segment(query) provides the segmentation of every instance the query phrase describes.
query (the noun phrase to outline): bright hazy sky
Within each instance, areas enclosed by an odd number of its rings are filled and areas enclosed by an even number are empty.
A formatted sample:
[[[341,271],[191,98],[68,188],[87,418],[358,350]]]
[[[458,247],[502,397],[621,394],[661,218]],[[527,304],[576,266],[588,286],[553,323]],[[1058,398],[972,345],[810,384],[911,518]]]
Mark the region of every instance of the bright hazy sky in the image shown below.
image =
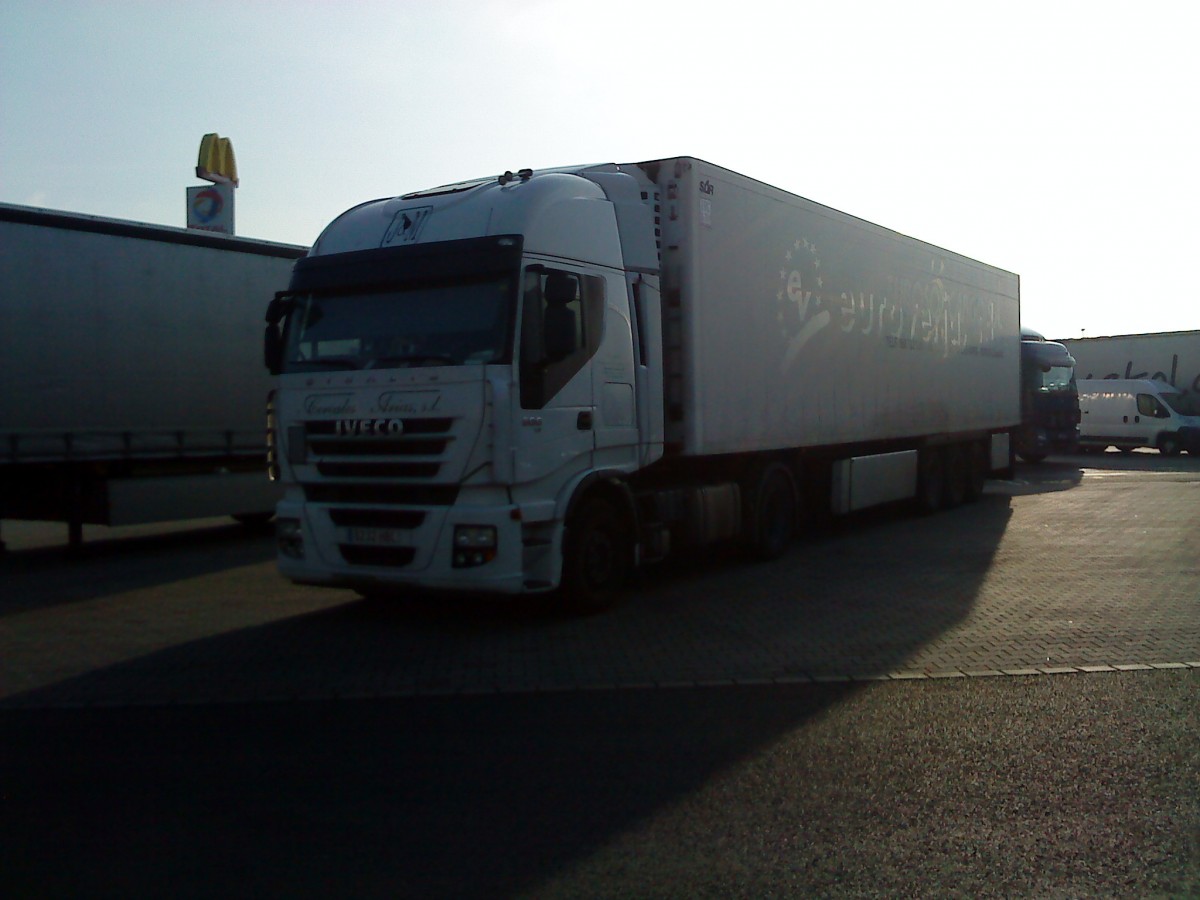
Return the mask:
[[[0,0],[0,201],[182,227],[201,136],[214,131],[232,140],[242,183],[235,198],[238,234],[307,246],[336,214],[359,202],[509,169],[695,156],[1021,275],[1023,323],[1056,338],[1200,328],[1194,265],[1200,257],[1200,139],[1196,93],[1200,86],[1199,11],[1194,2],[838,0],[722,3],[447,0],[372,2],[165,2]]]

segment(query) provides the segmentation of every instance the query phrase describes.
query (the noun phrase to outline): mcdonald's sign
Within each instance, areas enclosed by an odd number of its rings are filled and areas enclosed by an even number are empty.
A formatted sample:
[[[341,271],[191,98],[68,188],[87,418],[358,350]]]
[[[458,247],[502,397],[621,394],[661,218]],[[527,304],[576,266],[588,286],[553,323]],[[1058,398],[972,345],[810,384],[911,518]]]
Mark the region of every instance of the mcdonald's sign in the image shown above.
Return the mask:
[[[230,184],[235,187],[239,184],[235,159],[231,141],[227,138],[222,138],[216,133],[210,133],[202,136],[196,170],[197,177],[219,184]]]

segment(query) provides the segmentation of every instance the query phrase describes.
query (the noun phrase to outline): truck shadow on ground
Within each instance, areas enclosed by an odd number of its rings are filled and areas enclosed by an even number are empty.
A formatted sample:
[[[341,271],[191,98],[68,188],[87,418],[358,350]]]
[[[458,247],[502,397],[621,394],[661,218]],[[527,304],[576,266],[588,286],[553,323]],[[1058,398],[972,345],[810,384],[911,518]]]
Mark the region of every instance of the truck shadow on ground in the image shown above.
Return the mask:
[[[234,523],[186,529],[163,534],[93,540],[69,552],[65,544],[9,551],[0,556],[0,577],[5,588],[0,596],[0,617],[28,610],[80,602],[127,591],[148,588],[193,577],[268,561],[274,557],[275,545],[272,526],[249,526]]]
[[[0,716],[0,735],[8,749],[3,767],[7,814],[19,825],[6,841],[6,883],[13,896],[219,896],[496,898],[537,890],[653,815],[695,793],[745,757],[761,751],[854,691],[849,685],[759,690],[744,688],[662,691],[593,691],[569,694],[100,710],[6,712]],[[604,895],[603,885],[591,885],[588,896]]]
[[[812,537],[779,561],[750,565],[712,554],[695,554],[651,571],[616,610],[584,619],[568,619],[540,605],[415,598],[409,603],[356,602],[182,645],[16,697],[8,706],[141,703],[141,708],[102,710],[9,709],[3,712],[9,811],[24,822],[11,850],[13,884],[131,895],[241,893],[250,884],[296,896],[500,896],[542,885],[866,685],[800,684],[754,688],[775,678],[886,674],[969,614],[1012,514],[1007,496],[988,495],[976,504],[933,517],[880,513]],[[73,846],[68,863],[46,848]]]
[[[927,518],[884,510],[820,530],[773,563],[748,563],[734,551],[690,553],[647,571],[611,611],[587,617],[572,616],[552,596],[529,599],[414,594],[387,600],[354,601],[179,645],[12,698],[22,704],[123,701],[247,700],[676,684],[853,674],[884,675],[902,668],[915,651],[969,614],[1012,514],[1008,496],[987,494],[977,503]],[[127,574],[125,581],[154,584],[156,567],[178,575],[182,566],[204,567],[191,548],[178,548],[171,558],[146,557],[148,572]],[[264,547],[255,545],[237,551],[256,560]]]

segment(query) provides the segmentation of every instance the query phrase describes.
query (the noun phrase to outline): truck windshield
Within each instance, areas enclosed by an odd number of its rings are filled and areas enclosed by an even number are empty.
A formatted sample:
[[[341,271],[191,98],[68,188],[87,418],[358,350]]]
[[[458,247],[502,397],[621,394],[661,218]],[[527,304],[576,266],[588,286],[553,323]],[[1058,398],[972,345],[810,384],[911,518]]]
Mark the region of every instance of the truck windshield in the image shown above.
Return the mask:
[[[515,302],[515,278],[504,275],[465,281],[429,283],[347,293],[325,292],[297,296],[288,319],[283,371],[287,372],[505,363],[511,360],[511,337]]]
[[[1027,390],[1044,393],[1076,390],[1076,385],[1074,379],[1074,367],[1060,366],[1041,367],[1034,365],[1030,365],[1025,369],[1026,386]]]

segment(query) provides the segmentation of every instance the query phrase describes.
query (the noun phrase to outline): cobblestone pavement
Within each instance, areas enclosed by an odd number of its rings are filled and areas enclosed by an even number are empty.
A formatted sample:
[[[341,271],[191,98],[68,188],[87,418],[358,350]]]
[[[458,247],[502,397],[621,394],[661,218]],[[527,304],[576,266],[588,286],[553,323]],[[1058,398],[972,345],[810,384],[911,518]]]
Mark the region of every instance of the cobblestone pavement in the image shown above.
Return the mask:
[[[1200,458],[1113,454],[1071,458],[1019,469],[1016,481],[992,483],[979,503],[929,517],[884,513],[826,529],[775,563],[751,565],[734,558],[687,558],[648,572],[614,611],[580,620],[562,615],[544,600],[419,597],[393,602],[359,601],[351,593],[291,586],[275,573],[271,538],[217,525],[95,544],[79,559],[64,561],[58,551],[22,549],[20,523],[4,523],[11,552],[0,565],[0,707],[68,707],[705,685],[1035,675],[1151,668],[1200,668]]]

